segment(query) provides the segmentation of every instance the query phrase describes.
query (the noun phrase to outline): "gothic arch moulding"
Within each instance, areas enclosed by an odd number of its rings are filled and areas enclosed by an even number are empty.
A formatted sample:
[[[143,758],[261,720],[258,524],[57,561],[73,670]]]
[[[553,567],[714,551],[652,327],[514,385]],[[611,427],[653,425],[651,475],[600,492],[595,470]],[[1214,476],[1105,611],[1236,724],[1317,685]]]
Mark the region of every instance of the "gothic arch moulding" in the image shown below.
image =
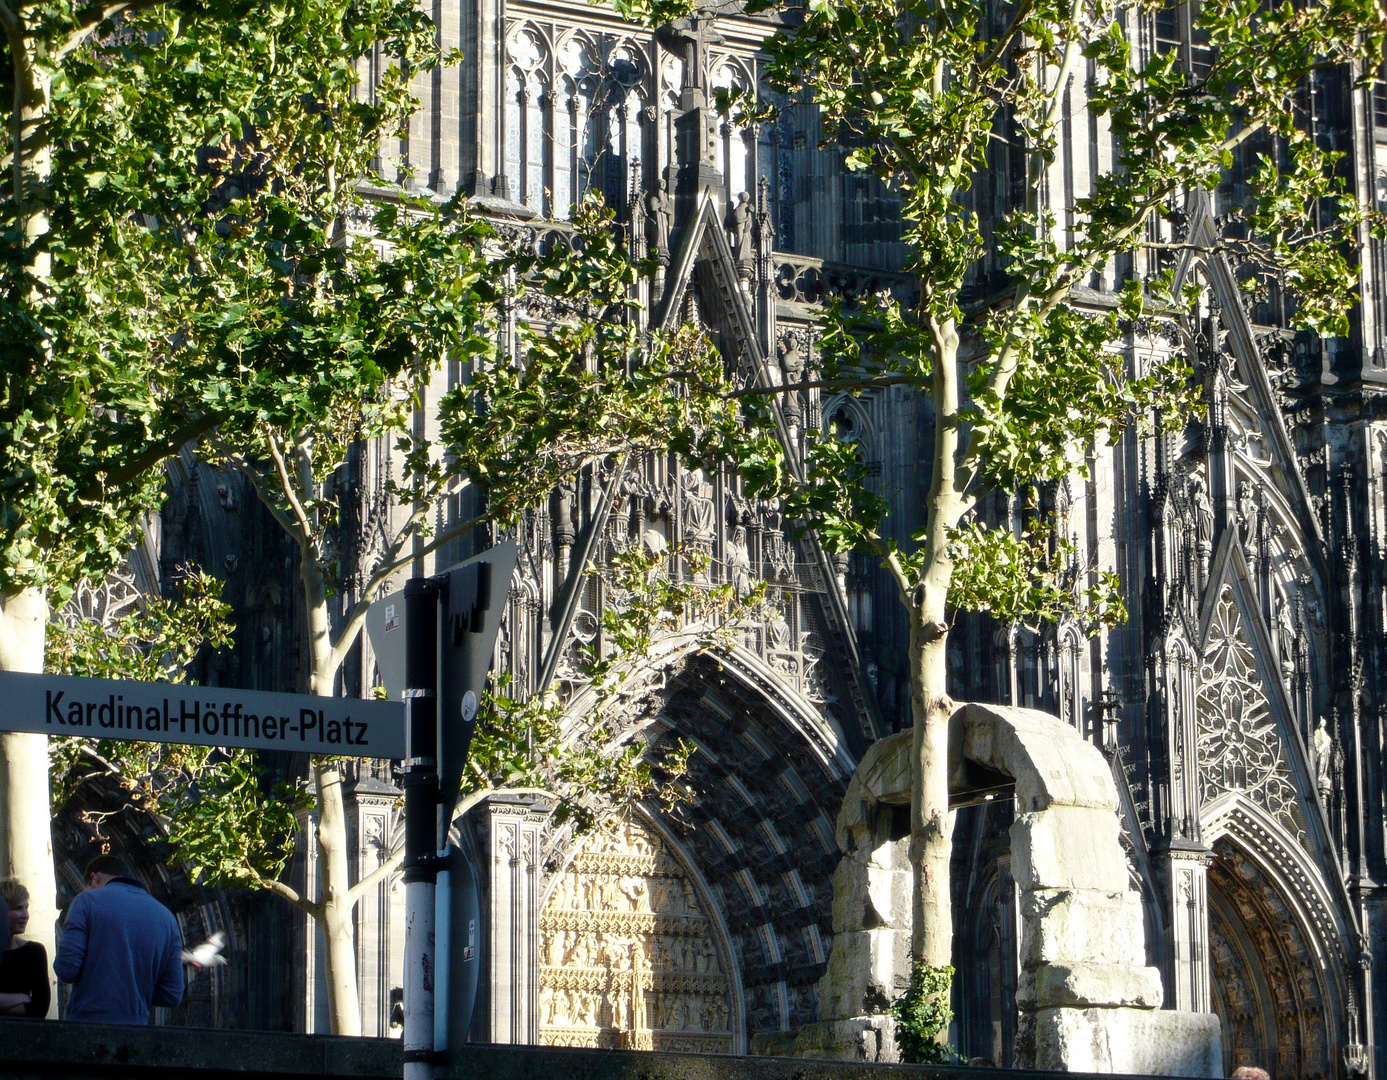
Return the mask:
[[[1317,868],[1277,819],[1242,794],[1229,794],[1213,805],[1204,836],[1216,855],[1209,871],[1209,928],[1213,1002],[1225,1028],[1225,1068],[1256,1064],[1270,1069],[1275,1076],[1292,1076],[1310,1080],[1330,1080],[1339,1075],[1337,1053],[1349,1040],[1337,1019],[1349,1011],[1345,943],[1352,939]]]
[[[712,928],[725,923],[728,948],[719,947],[719,971],[729,983],[728,1030],[718,1035],[725,1052],[740,1052],[757,1033],[783,1031],[813,1020],[817,1009],[817,983],[828,957],[832,928],[832,877],[837,861],[832,822],[856,762],[841,731],[749,648],[693,656],[671,644],[660,672],[635,672],[626,682],[634,691],[608,722],[619,739],[686,739],[695,746],[686,780],[695,797],[669,814],[654,807],[643,821],[681,861],[685,877],[706,894],[702,909]],[[584,1021],[541,1018],[559,1040],[567,1037],[599,1046],[641,1042],[644,1032],[667,1032],[651,1043],[670,1047],[676,1033],[691,1049],[718,1034],[702,1028],[705,1002],[699,1005],[697,1030],[667,1025],[693,1023],[687,1002],[681,1016],[660,1014],[662,1027],[645,1014],[644,1029],[636,1028],[628,994],[625,1017],[613,1017],[598,1035],[599,1002],[582,1001]],[[557,877],[576,856],[565,835],[556,831],[546,843],[546,864]],[[589,704],[582,693],[569,706],[569,716],[580,717]],[[627,899],[612,895],[619,912]]]

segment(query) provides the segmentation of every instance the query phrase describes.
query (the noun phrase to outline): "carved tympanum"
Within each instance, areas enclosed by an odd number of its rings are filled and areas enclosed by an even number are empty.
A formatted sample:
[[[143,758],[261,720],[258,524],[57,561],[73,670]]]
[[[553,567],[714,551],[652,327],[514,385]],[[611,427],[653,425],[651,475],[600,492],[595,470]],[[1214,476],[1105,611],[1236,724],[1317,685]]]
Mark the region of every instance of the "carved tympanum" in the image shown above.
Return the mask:
[[[711,924],[680,861],[654,832],[634,820],[590,835],[555,886],[541,919],[540,1042],[544,1045],[606,1047],[705,1053],[732,1053],[729,984]]]

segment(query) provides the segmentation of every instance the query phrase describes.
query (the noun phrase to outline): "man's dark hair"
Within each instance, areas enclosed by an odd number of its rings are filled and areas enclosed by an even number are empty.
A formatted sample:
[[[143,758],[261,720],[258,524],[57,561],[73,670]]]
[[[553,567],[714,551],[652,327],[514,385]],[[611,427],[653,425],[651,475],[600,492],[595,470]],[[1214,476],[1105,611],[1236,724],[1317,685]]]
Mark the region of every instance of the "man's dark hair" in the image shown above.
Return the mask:
[[[117,856],[109,854],[103,854],[92,859],[87,865],[85,871],[85,877],[89,878],[92,874],[103,874],[118,877],[129,876],[130,872],[129,868],[123,860]]]

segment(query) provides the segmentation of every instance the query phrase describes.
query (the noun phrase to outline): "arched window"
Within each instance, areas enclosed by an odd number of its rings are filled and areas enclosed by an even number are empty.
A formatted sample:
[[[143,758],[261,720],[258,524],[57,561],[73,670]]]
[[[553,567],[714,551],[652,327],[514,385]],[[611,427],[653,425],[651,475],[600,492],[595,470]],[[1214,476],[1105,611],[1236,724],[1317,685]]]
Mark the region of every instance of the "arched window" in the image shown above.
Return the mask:
[[[552,95],[548,93],[547,61],[548,49],[543,33],[534,26],[522,26],[512,33],[507,42],[508,63],[506,72],[505,123],[505,169],[511,197],[543,216],[552,215],[549,194],[550,188],[546,181],[549,135],[552,125]]]
[[[735,203],[737,196],[744,191],[755,197],[754,154],[752,145],[748,141],[751,134],[748,130],[738,127],[728,118],[719,123],[718,166],[726,179],[729,203]],[[752,77],[736,58],[726,57],[715,63],[712,78],[714,88],[751,88]]]

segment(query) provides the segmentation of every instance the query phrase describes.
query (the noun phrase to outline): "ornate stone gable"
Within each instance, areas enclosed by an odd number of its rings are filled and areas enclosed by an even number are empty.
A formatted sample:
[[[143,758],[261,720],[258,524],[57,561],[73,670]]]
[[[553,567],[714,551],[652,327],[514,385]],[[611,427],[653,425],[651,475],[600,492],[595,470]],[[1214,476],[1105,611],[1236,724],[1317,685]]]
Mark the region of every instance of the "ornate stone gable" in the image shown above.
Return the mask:
[[[1228,791],[1245,794],[1269,813],[1303,845],[1306,836],[1300,804],[1283,739],[1269,701],[1231,584],[1223,583],[1209,627],[1198,674],[1196,700],[1197,734],[1201,804],[1207,805]]]
[[[728,951],[717,944],[714,926],[684,865],[653,831],[633,819],[589,837],[555,884],[541,919],[540,1040],[543,1045],[606,1047],[697,1053],[732,1053],[733,1047]]]

